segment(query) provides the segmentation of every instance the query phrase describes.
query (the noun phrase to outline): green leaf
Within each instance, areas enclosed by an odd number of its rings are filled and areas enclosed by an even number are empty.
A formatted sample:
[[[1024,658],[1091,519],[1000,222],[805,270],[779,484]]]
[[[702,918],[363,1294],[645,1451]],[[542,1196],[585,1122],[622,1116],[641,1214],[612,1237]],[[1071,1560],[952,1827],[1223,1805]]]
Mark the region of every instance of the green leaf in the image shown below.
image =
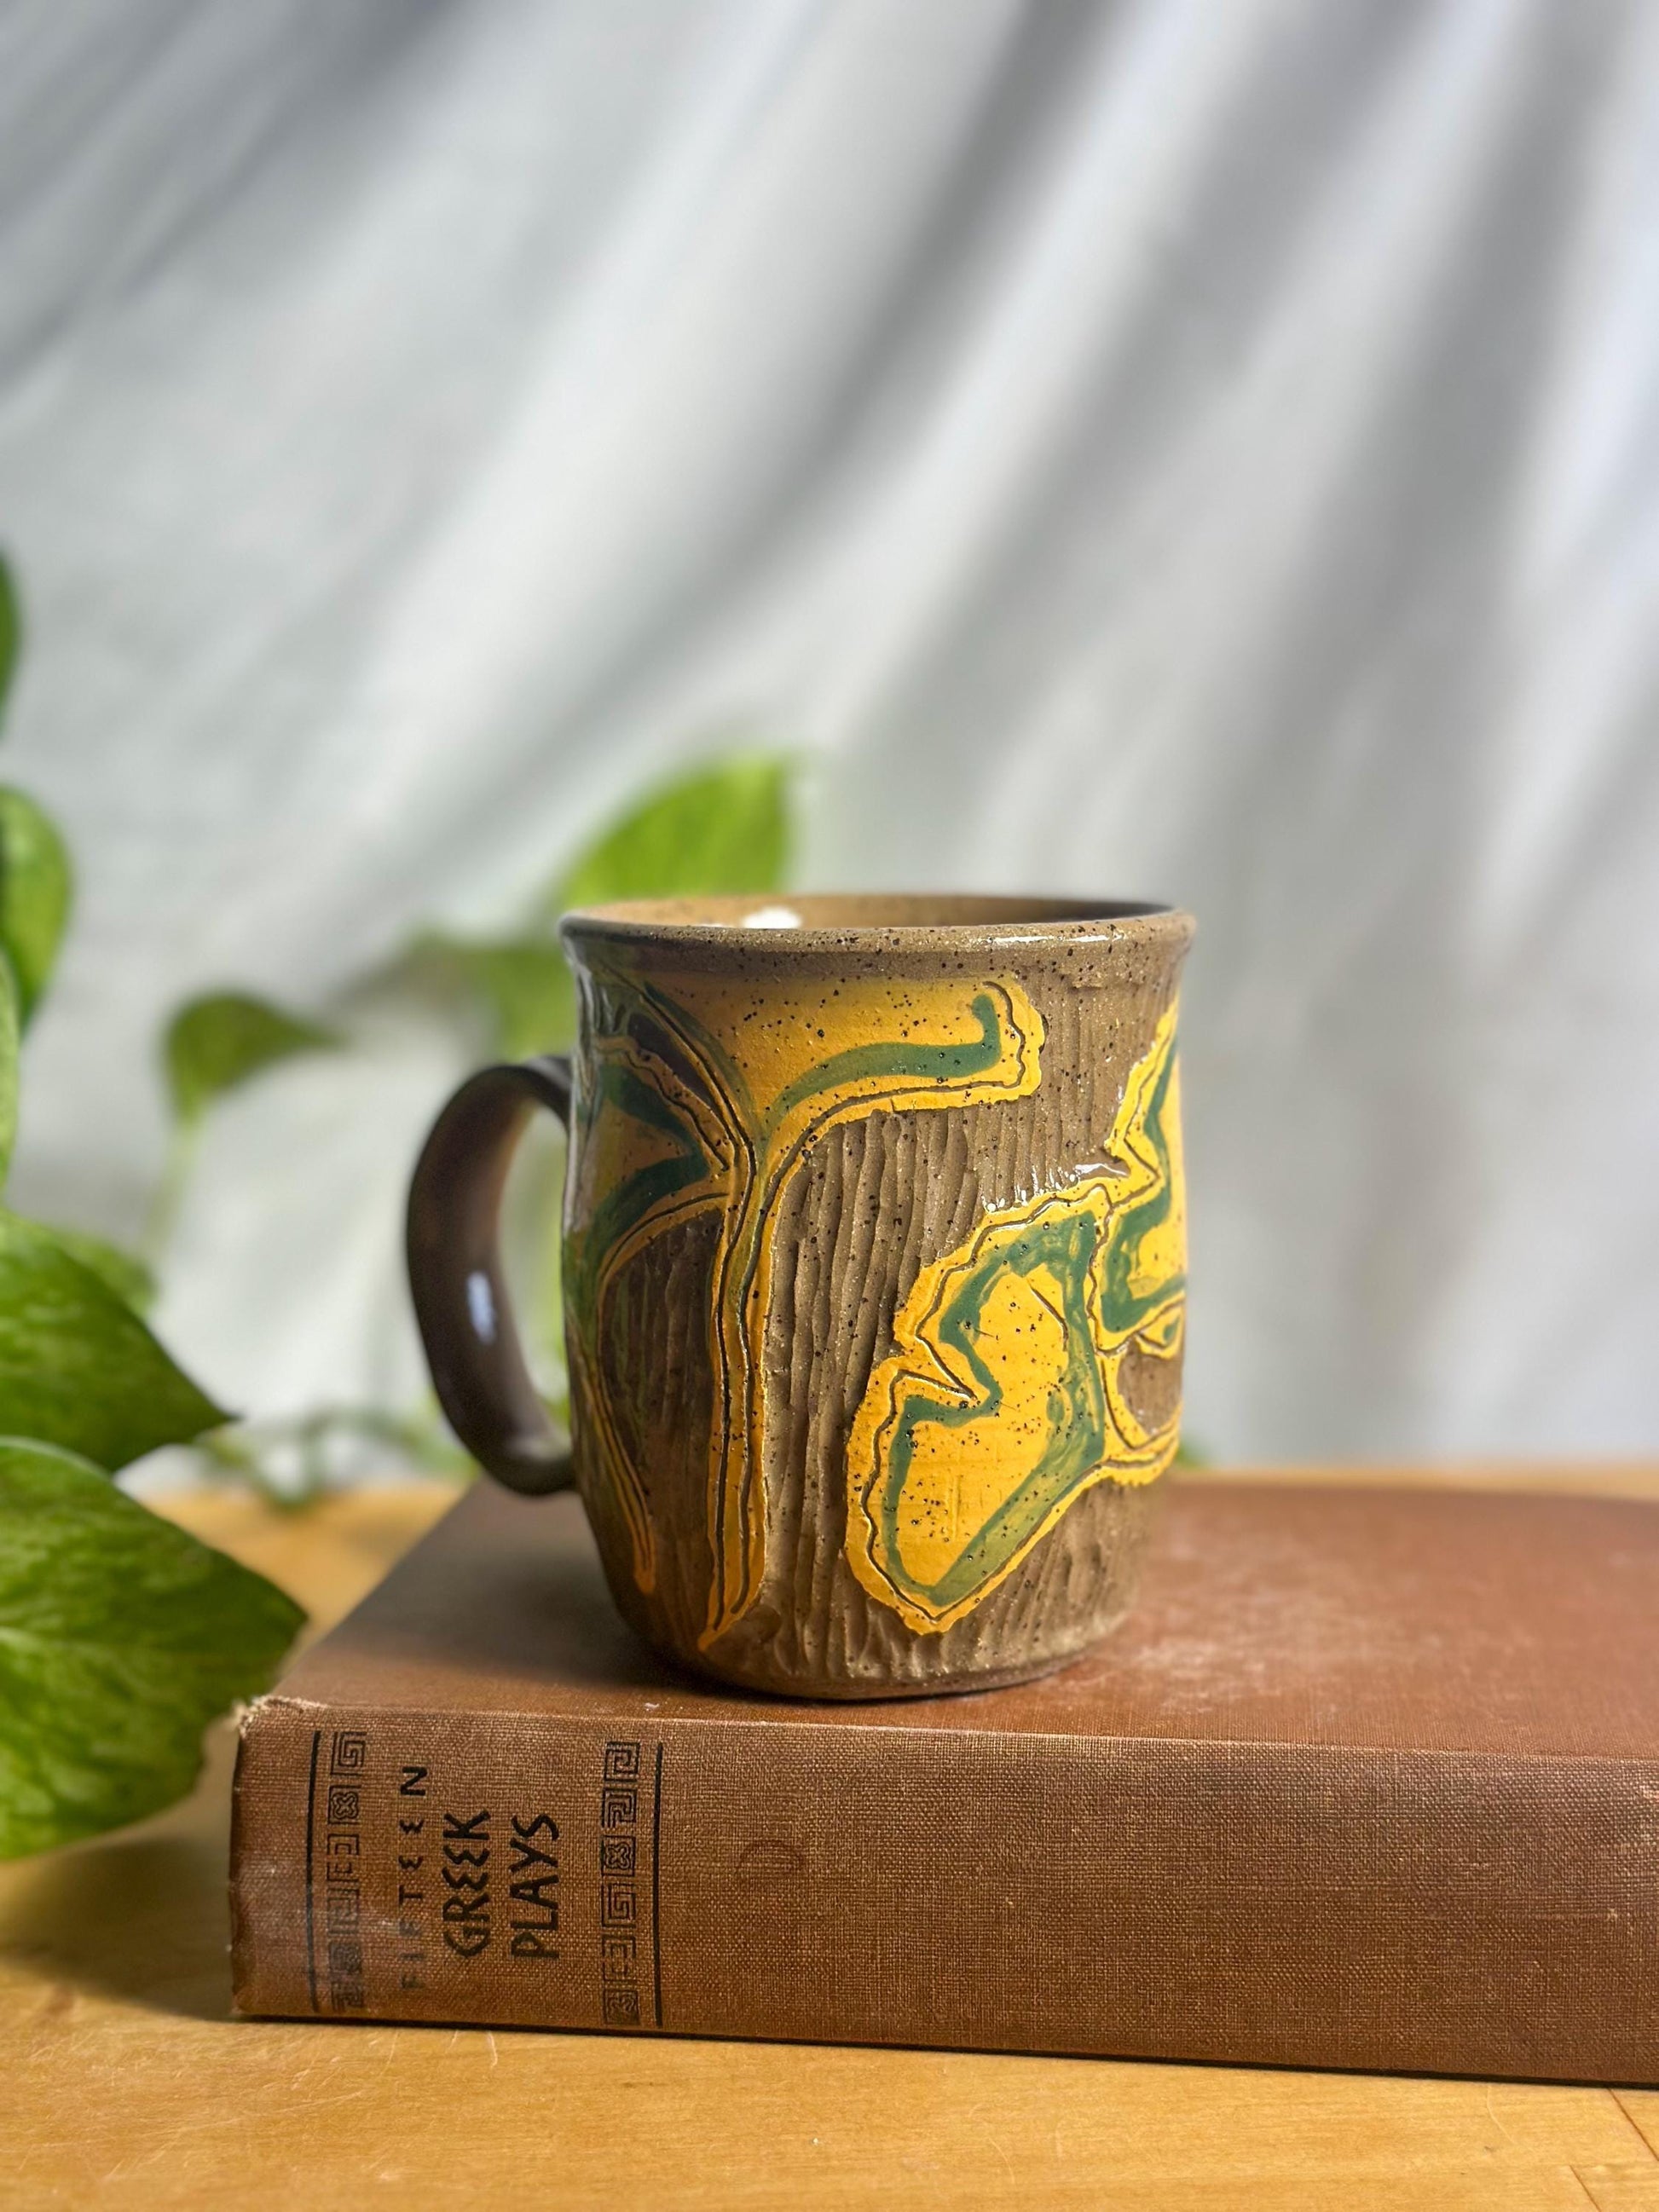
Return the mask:
[[[9,960],[0,952],[0,1185],[3,1185],[15,1139],[19,1103],[19,1056],[21,1028],[16,984]]]
[[[483,999],[494,1017],[499,1048],[509,1057],[558,1048],[573,1042],[577,1018],[574,980],[547,921],[570,907],[629,897],[775,891],[783,884],[788,852],[790,763],[775,757],[740,757],[718,763],[656,791],[605,831],[576,861],[544,903],[545,921],[515,938],[472,941],[438,933],[425,934],[411,949],[416,969],[468,988]]]
[[[167,1079],[175,1114],[186,1127],[197,1121],[217,1097],[275,1063],[301,1052],[333,1048],[339,1042],[332,1030],[245,994],[223,993],[201,997],[183,1006],[169,1025],[163,1047]]]
[[[556,911],[625,898],[770,892],[782,888],[789,860],[791,763],[775,757],[739,757],[717,763],[656,791],[618,821],[578,859],[557,887],[551,904]]]
[[[3,720],[4,708],[21,645],[22,628],[21,608],[11,569],[3,556],[0,555],[0,721]]]
[[[10,958],[18,988],[21,1020],[26,1025],[50,975],[68,918],[72,894],[72,874],[67,849],[52,819],[25,793],[0,787],[0,947]]]
[[[26,1224],[39,1235],[50,1240],[106,1285],[124,1304],[140,1315],[145,1313],[153,1301],[156,1285],[149,1267],[137,1255],[87,1232],[32,1221]]]
[[[561,947],[551,937],[472,942],[434,933],[421,938],[415,949],[416,960],[431,970],[482,995],[494,1017],[498,1050],[513,1058],[568,1045],[574,1038],[575,999],[574,979]]]
[[[95,1273],[70,1255],[51,1232],[0,1210],[0,1436],[40,1439],[114,1470],[165,1444],[184,1443],[229,1419],[182,1372],[131,1308]]]
[[[203,1729],[216,1715],[266,1686],[304,1617],[276,1587],[131,1500],[85,1462],[33,1443],[0,1439],[0,1857],[18,1857],[137,1820],[186,1794],[201,1767]]]

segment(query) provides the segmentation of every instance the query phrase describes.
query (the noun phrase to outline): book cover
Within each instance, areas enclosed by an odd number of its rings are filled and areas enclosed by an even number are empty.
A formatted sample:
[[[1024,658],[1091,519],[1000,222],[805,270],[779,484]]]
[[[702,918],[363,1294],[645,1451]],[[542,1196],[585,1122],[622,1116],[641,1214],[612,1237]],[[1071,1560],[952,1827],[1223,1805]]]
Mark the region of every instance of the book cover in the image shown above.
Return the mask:
[[[235,2002],[247,2014],[456,2021],[1637,2081],[1659,2077],[1659,1508],[1605,1499],[1218,1480],[1172,1484],[1131,1618],[1079,1663],[1036,1683],[975,1695],[860,1706],[793,1704],[708,1686],[656,1661],[614,1613],[575,1498],[527,1500],[480,1485],[245,1720],[232,1864]]]

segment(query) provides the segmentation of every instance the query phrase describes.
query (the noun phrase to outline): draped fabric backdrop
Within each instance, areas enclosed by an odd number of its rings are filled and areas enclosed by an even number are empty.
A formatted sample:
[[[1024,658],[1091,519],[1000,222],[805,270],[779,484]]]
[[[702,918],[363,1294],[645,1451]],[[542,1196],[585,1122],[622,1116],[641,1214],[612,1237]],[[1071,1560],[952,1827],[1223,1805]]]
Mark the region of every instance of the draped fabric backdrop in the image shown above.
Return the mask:
[[[9,0],[0,7],[0,532],[26,587],[31,633],[0,767],[59,814],[82,878],[73,943],[29,1047],[15,1205],[56,1219],[131,1234],[162,1158],[155,1034],[181,995],[229,983],[315,1010],[426,924],[502,924],[643,781],[734,738],[797,748],[807,760],[807,883],[1163,895],[1201,918],[1182,1015],[1194,1214],[1190,1426],[1225,1455],[1652,1449],[1659,1437],[1659,16],[1649,0]],[[462,1055],[441,1024],[371,1008],[362,1049],[292,1064],[217,1113],[178,1230],[159,1326],[221,1396],[259,1412],[419,1390],[398,1258],[402,1188],[416,1137]]]

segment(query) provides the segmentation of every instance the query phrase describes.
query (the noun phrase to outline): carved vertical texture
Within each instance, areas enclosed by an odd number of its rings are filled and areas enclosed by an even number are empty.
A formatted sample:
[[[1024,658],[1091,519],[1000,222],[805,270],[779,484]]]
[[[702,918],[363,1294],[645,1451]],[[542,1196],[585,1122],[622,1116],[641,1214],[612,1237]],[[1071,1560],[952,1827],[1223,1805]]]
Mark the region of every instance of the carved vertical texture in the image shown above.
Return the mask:
[[[656,1586],[647,1594],[634,1585],[621,1519],[585,1468],[584,1484],[614,1590],[624,1612],[658,1646],[733,1681],[818,1696],[868,1697],[990,1683],[1054,1665],[1099,1637],[1126,1609],[1152,1492],[1104,1481],[1086,1491],[978,1607],[939,1633],[920,1633],[858,1583],[845,1558],[848,1437],[873,1367],[893,1350],[893,1320],[923,1267],[961,1246],[982,1213],[1063,1186],[1101,1164],[1129,1070],[1148,1047],[1173,991],[1182,945],[1167,941],[1092,947],[1028,945],[1007,961],[1040,1007],[1046,1027],[1041,1085],[1030,1096],[995,1104],[872,1115],[836,1125],[813,1146],[782,1195],[775,1223],[775,1279],[762,1355],[766,1408],[767,1571],[757,1601],[710,1651],[696,1654],[713,1565],[706,1517],[712,1395],[708,1349],[710,1218],[676,1226],[636,1255],[614,1287],[599,1334],[604,1385],[627,1413],[628,1443],[644,1483],[657,1541]]]
[[[979,1213],[1059,1186],[1102,1159],[1125,1079],[1166,1001],[1162,989],[1125,1003],[1100,989],[1067,988],[1045,994],[1044,1082],[1030,1097],[1005,1104],[926,1114],[877,1115],[831,1131],[788,1193],[776,1224],[780,1248],[795,1256],[776,1281],[766,1343],[772,1565],[760,1601],[715,1656],[717,1662],[854,1695],[866,1683],[920,1690],[949,1680],[994,1679],[1087,1645],[1124,1611],[1150,1498],[1146,1490],[1103,1484],[1082,1496],[1025,1561],[970,1614],[939,1634],[919,1635],[858,1585],[845,1561],[847,1437],[872,1367],[892,1349],[892,1322],[924,1265],[963,1243]]]

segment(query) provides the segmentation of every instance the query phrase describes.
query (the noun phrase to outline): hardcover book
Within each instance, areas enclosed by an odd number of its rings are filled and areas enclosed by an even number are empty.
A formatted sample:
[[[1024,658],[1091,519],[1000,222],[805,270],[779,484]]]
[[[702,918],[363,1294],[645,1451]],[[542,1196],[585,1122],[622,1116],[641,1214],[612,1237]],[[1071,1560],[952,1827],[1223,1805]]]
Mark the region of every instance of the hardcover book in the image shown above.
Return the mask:
[[[799,1705],[709,1688],[653,1659],[615,1615],[575,1499],[526,1500],[481,1485],[246,1718],[238,1769],[233,1874],[235,2002],[247,2014],[503,2024],[1636,2081],[1659,2080],[1659,1508],[1601,1499],[1212,1480],[1171,1485],[1131,1617],[1078,1664],[1018,1688],[878,1705]]]

